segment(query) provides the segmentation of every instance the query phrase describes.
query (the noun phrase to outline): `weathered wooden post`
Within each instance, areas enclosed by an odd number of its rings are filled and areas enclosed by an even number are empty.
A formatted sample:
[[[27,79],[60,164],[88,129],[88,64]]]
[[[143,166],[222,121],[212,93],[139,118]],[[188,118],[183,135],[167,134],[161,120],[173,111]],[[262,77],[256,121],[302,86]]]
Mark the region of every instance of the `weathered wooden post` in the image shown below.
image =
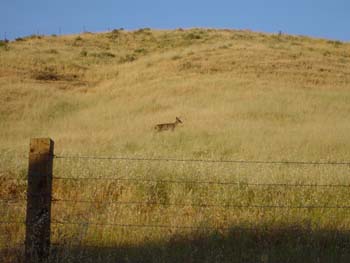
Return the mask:
[[[54,142],[49,138],[35,138],[30,140],[29,162],[28,175],[27,198],[26,223],[25,252],[25,263],[44,262],[49,255],[50,245],[50,232],[51,210],[52,177],[53,160],[54,152]]]

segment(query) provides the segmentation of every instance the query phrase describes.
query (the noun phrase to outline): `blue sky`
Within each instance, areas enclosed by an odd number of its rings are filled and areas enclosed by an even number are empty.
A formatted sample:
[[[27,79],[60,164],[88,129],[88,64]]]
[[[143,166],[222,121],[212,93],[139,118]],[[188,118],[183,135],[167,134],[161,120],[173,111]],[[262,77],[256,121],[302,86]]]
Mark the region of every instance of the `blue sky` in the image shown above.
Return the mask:
[[[78,33],[84,30],[94,32],[104,31],[117,28],[133,29],[147,27],[162,29],[201,27],[239,29],[250,29],[254,31],[271,32],[281,31],[287,33],[350,41],[350,0],[230,0],[186,0],[167,1],[163,0],[128,0],[122,1],[112,0],[0,0],[0,39],[6,38],[11,39],[32,34],[63,34]]]

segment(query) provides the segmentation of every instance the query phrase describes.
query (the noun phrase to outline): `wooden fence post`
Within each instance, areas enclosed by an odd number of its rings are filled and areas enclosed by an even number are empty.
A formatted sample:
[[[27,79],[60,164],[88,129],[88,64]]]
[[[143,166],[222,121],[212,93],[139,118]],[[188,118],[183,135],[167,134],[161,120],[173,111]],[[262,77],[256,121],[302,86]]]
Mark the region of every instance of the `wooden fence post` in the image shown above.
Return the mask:
[[[25,262],[27,263],[42,262],[46,260],[49,254],[50,246],[50,232],[51,210],[52,177],[53,160],[54,150],[54,142],[49,138],[35,138],[30,141],[28,176],[27,197],[26,224],[25,251]]]

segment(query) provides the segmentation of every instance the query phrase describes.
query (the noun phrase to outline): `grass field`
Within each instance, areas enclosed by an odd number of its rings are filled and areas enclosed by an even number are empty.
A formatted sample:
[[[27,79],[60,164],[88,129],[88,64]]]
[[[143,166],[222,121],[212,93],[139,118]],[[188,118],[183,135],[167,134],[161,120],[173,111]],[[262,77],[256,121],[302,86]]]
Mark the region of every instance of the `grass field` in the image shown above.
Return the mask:
[[[115,30],[105,33],[62,36],[31,36],[7,43],[0,42],[0,199],[20,199],[26,196],[26,176],[29,139],[33,137],[51,137],[55,142],[55,153],[59,155],[112,156],[230,160],[346,162],[350,160],[350,43],[298,36],[270,34],[233,30],[196,29],[164,31],[146,29],[134,31]],[[95,203],[53,202],[53,218],[58,222],[81,222],[138,225],[175,226],[168,228],[102,226],[90,224],[70,225],[52,224],[53,262],[212,262],[350,262],[350,221],[349,214],[350,187],[302,187],[270,186],[265,184],[349,185],[349,165],[303,165],[269,164],[160,162],[134,161],[55,159],[54,175],[60,177],[78,177],[82,180],[54,180],[54,198],[79,201],[88,200]],[[19,259],[23,250],[17,245],[23,243],[24,226],[15,224],[0,224],[1,261],[12,262]],[[0,202],[0,219],[6,221],[23,221],[25,217],[25,203]],[[172,132],[155,133],[154,124],[174,121],[178,115],[184,123]],[[143,182],[142,179],[224,182],[239,182],[238,186],[188,182],[184,183]],[[140,181],[87,180],[86,177],[133,178]],[[255,206],[277,206],[281,208],[233,207],[228,205]],[[344,207],[307,209],[300,206]],[[141,202],[146,204],[124,204],[130,202]],[[198,204],[214,205],[205,208]],[[194,228],[175,228],[187,225]]]

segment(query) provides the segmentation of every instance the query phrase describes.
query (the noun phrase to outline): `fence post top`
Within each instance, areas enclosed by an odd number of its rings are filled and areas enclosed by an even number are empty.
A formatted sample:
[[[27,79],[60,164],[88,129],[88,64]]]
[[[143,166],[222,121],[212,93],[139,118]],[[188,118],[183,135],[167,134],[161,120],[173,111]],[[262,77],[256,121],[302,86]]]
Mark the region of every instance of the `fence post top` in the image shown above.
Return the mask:
[[[40,153],[49,152],[53,152],[54,141],[50,138],[31,138],[30,141],[30,153]]]
[[[54,140],[48,137],[44,138],[32,138],[31,137],[30,142],[50,142],[50,143],[55,141],[52,141]]]

